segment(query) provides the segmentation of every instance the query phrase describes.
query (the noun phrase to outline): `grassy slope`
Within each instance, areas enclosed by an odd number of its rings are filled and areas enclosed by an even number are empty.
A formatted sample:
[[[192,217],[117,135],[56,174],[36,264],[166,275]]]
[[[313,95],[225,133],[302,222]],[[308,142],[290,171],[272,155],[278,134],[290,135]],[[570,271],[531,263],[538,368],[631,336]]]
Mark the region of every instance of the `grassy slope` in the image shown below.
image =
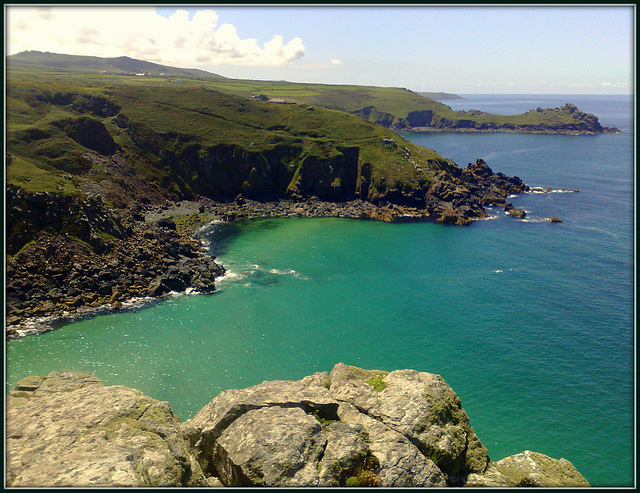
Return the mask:
[[[480,112],[465,112],[453,111],[449,106],[403,88],[387,88],[364,86],[334,85],[228,79],[207,72],[188,69],[178,69],[124,57],[114,58],[82,57],[47,53],[30,52],[8,56],[8,66],[13,71],[29,71],[37,66],[51,77],[57,77],[60,81],[67,77],[82,81],[99,83],[109,79],[99,70],[116,71],[128,67],[131,72],[145,72],[173,74],[185,76],[183,83],[187,85],[197,85],[245,97],[262,93],[271,98],[282,98],[288,101],[315,105],[357,114],[370,121],[389,127],[424,126],[416,120],[409,121],[409,114],[419,112],[433,112],[432,120],[428,126],[445,127],[469,127],[468,122],[473,122],[477,125],[492,123],[494,127],[509,125],[517,127],[524,126],[543,126],[571,125],[584,120],[581,116],[577,119],[567,111],[548,110],[541,112],[533,110],[521,115],[498,115]],[[138,84],[140,77],[119,76],[118,84]],[[162,85],[166,80],[156,78],[155,83]],[[83,71],[83,74],[68,73],[71,68],[75,71]],[[144,84],[152,84],[149,77]]]
[[[103,58],[102,57],[69,55],[44,52],[30,51],[12,55],[6,60],[11,69],[29,69],[34,67],[47,68],[59,71],[79,71],[99,73],[103,71],[117,73],[151,73],[157,75],[162,73],[167,76],[177,76],[211,78],[223,78],[222,76],[201,70],[195,69],[184,69],[166,66],[150,62],[123,57]]]
[[[576,124],[576,119],[569,112],[557,109],[546,109],[542,112],[534,110],[518,115],[500,115],[474,111],[454,111],[447,105],[406,89],[363,86],[334,85],[244,80],[223,79],[202,82],[208,87],[246,97],[263,93],[270,98],[281,98],[291,102],[306,103],[357,114],[369,120],[390,127],[401,127],[407,126],[409,114],[419,112],[434,112],[433,123],[443,126],[457,126],[462,121],[472,121],[478,124],[492,123],[496,126],[509,125],[516,126],[550,126]],[[371,108],[370,112],[363,114],[362,109]]]
[[[27,183],[36,190],[47,189],[67,193],[74,192],[74,181],[67,176],[86,174],[91,167],[82,156],[91,151],[71,138],[61,128],[61,122],[77,120],[85,111],[80,103],[90,98],[102,98],[121,108],[120,112],[131,121],[142,124],[164,138],[163,142],[195,142],[200,148],[229,143],[251,152],[258,153],[279,146],[299,146],[307,155],[314,154],[321,158],[331,157],[337,146],[356,146],[360,148],[360,161],[371,164],[373,183],[386,183],[388,187],[416,187],[428,182],[430,169],[446,166],[448,161],[434,152],[406,141],[385,129],[345,113],[320,108],[308,109],[308,104],[281,104],[254,101],[213,90],[209,81],[191,79],[179,84],[166,79],[114,76],[99,74],[72,74],[50,71],[12,70],[7,76],[7,150],[12,159],[7,168],[7,182],[22,186]],[[88,118],[102,122],[112,138],[129,157],[140,173],[159,183],[169,172],[163,163],[136,147],[127,131],[119,127],[113,113],[108,115],[92,114]],[[52,101],[61,96],[66,104],[56,104]],[[96,175],[92,179],[97,181],[104,176]],[[424,168],[424,172],[417,170],[415,164]],[[393,139],[398,145],[393,145],[388,139]]]

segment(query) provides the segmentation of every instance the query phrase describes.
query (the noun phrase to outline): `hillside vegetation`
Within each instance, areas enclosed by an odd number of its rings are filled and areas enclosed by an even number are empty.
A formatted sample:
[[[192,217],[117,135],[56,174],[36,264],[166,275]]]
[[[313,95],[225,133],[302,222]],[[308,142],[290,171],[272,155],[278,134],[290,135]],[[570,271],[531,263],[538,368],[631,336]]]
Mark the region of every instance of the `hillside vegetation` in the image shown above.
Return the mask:
[[[196,193],[214,197],[233,198],[240,192],[251,198],[261,199],[290,196],[295,193],[329,199],[352,197],[377,198],[390,188],[405,190],[423,186],[430,180],[430,172],[453,164],[434,152],[411,143],[381,127],[344,113],[304,104],[280,104],[250,100],[194,84],[176,84],[161,80],[139,78],[123,79],[104,75],[99,82],[79,75],[62,78],[41,73],[31,76],[24,72],[7,80],[7,146],[10,159],[7,169],[8,183],[36,190],[50,189],[68,193],[86,180],[103,181],[108,173],[97,164],[94,156],[124,155],[140,174],[178,198],[188,197]]]
[[[137,73],[144,73],[147,79],[155,79],[161,85],[170,81],[177,83],[212,89],[246,98],[261,96],[265,99],[282,100],[290,103],[309,104],[352,114],[382,126],[396,130],[444,131],[523,132],[546,133],[599,133],[618,130],[603,128],[595,115],[585,113],[569,103],[560,108],[547,109],[537,108],[520,115],[497,115],[475,110],[465,111],[453,111],[450,107],[426,96],[456,97],[445,93],[417,93],[405,88],[388,88],[365,86],[317,84],[229,79],[200,70],[174,68],[124,57],[114,58],[83,57],[36,52],[24,52],[8,57],[8,67],[17,72],[37,69],[52,75],[68,77],[71,73],[82,74],[83,79],[99,83],[108,75],[123,72],[130,76],[120,75],[118,83],[136,82],[126,79]],[[175,76],[183,77],[176,81]]]

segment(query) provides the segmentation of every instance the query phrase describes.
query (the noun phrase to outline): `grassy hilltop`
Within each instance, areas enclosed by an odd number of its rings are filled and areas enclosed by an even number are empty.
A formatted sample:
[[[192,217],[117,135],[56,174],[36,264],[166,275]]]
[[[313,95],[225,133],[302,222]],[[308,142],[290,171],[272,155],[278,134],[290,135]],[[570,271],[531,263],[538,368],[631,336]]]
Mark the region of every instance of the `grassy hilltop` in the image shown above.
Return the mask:
[[[8,57],[8,67],[16,72],[36,69],[52,74],[64,75],[79,74],[97,83],[112,74],[128,74],[145,73],[147,78],[157,78],[167,81],[180,77],[177,83],[196,85],[246,98],[259,96],[286,101],[290,103],[309,104],[352,114],[382,126],[396,130],[410,130],[481,131],[555,133],[598,133],[617,130],[602,128],[596,116],[580,111],[570,103],[560,108],[547,109],[537,108],[520,115],[497,115],[475,110],[465,111],[453,111],[450,107],[426,96],[456,97],[443,93],[417,93],[404,88],[388,88],[365,86],[296,83],[278,81],[262,81],[231,79],[200,70],[175,68],[124,57],[112,58],[84,57],[36,52],[24,52]]]

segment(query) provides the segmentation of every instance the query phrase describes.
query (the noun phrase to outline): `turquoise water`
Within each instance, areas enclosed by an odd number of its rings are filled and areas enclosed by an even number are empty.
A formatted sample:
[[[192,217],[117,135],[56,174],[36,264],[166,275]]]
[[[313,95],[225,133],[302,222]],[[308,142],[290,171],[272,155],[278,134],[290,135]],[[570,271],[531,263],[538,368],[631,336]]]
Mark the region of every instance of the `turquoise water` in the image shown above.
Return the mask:
[[[550,136],[507,134],[411,134],[406,137],[456,160],[461,166],[482,157],[494,170],[520,176],[529,185],[576,188],[580,193],[525,194],[510,200],[528,211],[528,220],[518,221],[495,209],[495,217],[465,228],[428,223],[390,224],[340,219],[266,219],[220,226],[207,235],[213,251],[230,272],[212,296],[179,296],[150,308],[79,321],[52,332],[7,343],[7,389],[26,374],[46,374],[52,370],[73,369],[93,371],[108,384],[124,384],[171,403],[176,413],[186,420],[222,390],[249,386],[269,379],[298,379],[315,371],[329,371],[336,362],[385,370],[409,368],[441,374],[459,395],[477,433],[494,460],[528,449],[571,460],[593,485],[624,486],[633,485],[634,410],[633,141],[630,98],[554,98],[532,96],[528,99],[486,96],[455,103],[486,110],[498,104],[514,107],[560,106],[568,101],[599,115],[602,124],[630,130],[621,134],[594,136]],[[541,219],[555,214],[566,222],[556,225]]]

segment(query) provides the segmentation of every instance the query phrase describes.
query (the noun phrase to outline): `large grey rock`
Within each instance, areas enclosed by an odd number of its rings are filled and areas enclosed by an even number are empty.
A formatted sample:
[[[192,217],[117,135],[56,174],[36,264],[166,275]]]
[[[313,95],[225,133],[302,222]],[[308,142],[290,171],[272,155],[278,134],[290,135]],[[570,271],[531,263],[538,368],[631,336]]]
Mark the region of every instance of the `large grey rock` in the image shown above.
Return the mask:
[[[271,381],[245,389],[224,391],[181,426],[168,405],[123,386],[105,387],[95,375],[82,372],[54,372],[46,377],[29,377],[21,380],[7,398],[7,486],[236,486],[327,487],[360,486],[409,487],[473,486],[480,487],[554,486],[589,486],[571,462],[528,451],[491,463],[455,393],[440,376],[411,370],[382,371],[362,369],[337,363],[330,374],[319,372],[297,381]]]
[[[95,375],[84,372],[51,372],[47,377],[28,377],[20,382],[7,398],[6,423],[7,486],[54,487],[126,486],[187,486],[206,485],[205,479],[197,463],[189,452],[180,432],[178,419],[172,412],[168,404],[146,396],[139,391],[122,386],[105,387]]]
[[[446,382],[438,375],[410,370],[397,370],[390,373],[364,370],[339,363],[331,371],[331,393],[338,399],[351,403],[362,413],[372,417],[407,437],[426,456],[432,459],[451,479],[461,477],[470,472],[484,472],[488,463],[487,450],[478,439],[461,404],[460,399]]]
[[[316,377],[312,376],[300,381],[268,381],[247,389],[237,390],[233,389],[221,393],[181,426],[182,432],[196,452],[198,460],[205,472],[212,473],[216,470],[212,462],[215,442],[232,423],[249,411],[269,407],[279,407],[286,408],[297,407],[308,413],[314,413],[327,419],[334,418],[339,404],[331,395],[329,391],[322,383],[328,376],[325,372]]]
[[[352,484],[391,486],[443,486],[460,483],[469,472],[484,472],[488,462],[486,450],[477,438],[456,395],[440,376],[408,370],[386,372],[352,367],[339,363],[330,374],[317,373],[302,380],[265,382],[250,388],[223,392],[183,425],[182,430],[196,450],[198,460],[205,473],[218,476],[224,485],[344,486],[348,481]],[[274,422],[283,430],[296,430],[296,440],[293,436],[281,443],[290,445],[291,450],[277,453],[266,445],[276,443]],[[322,449],[320,453],[302,457],[300,451]],[[300,464],[317,461],[308,473]],[[280,476],[273,475],[276,462]]]
[[[377,459],[378,467],[376,473],[380,480],[380,487],[409,487],[446,486],[445,477],[433,461],[422,454],[417,447],[410,442],[408,438],[378,420],[359,412],[352,404],[342,403],[339,409],[339,415],[340,419],[350,423],[360,424],[367,433],[369,440],[369,452]]]
[[[589,483],[585,479],[569,461],[563,458],[559,459],[554,459],[543,454],[529,451],[528,450],[521,453],[507,457],[499,461],[492,463],[490,468],[482,475],[470,474],[466,486],[496,486],[519,487],[590,487]]]
[[[214,444],[213,463],[220,474],[220,479],[223,484],[245,486],[317,486],[319,481],[317,462],[322,456],[327,444],[327,439],[318,420],[307,414],[300,408],[289,408],[273,406],[248,411],[229,425]]]

